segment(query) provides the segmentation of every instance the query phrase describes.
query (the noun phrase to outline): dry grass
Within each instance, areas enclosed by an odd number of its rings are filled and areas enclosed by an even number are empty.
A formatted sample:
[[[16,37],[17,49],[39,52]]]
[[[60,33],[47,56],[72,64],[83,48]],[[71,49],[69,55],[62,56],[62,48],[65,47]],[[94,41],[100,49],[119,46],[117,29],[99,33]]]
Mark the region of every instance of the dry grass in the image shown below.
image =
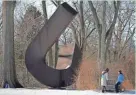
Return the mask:
[[[97,68],[96,61],[92,60],[86,60],[88,59],[84,60],[83,60],[81,64],[78,73],[79,71],[79,75],[76,80],[76,88],[79,89],[84,90],[95,89],[99,88],[98,84],[99,86],[98,78],[99,80],[98,70]],[[125,77],[125,82],[124,80],[123,87],[126,89],[134,89],[135,85],[134,86],[135,79],[134,75],[135,71],[134,66],[135,68],[134,60],[133,58],[133,63],[131,59],[131,62],[129,61],[123,63],[117,64],[118,63],[114,64],[106,64],[106,68],[108,67],[110,69],[109,74],[109,79],[113,79],[116,80],[118,75],[118,71],[121,70],[122,70],[123,73]]]
[[[97,69],[96,62],[95,61],[87,60],[83,60],[79,69],[79,76],[77,77],[76,84],[77,89],[87,90],[92,89],[96,89],[97,85],[98,85],[97,82]]]

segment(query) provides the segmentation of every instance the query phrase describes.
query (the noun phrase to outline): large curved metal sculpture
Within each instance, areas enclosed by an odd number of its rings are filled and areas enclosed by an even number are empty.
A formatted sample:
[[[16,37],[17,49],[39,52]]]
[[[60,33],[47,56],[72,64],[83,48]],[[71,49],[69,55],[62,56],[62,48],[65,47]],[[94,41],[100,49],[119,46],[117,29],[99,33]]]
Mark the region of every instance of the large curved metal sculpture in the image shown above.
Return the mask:
[[[53,87],[63,87],[71,85],[73,82],[74,81],[73,78],[76,74],[76,68],[78,68],[78,65],[81,58],[80,59],[81,55],[80,50],[75,44],[75,49],[74,51],[73,58],[71,66],[67,69],[60,70],[54,69],[50,67],[46,64],[45,56],[50,47],[52,46],[62,33],[75,16],[76,16],[77,12],[66,3],[61,4],[56,11],[49,20],[43,27],[39,33],[31,43],[28,47],[27,49],[25,58],[26,62],[26,66],[29,72],[40,82],[48,86]]]

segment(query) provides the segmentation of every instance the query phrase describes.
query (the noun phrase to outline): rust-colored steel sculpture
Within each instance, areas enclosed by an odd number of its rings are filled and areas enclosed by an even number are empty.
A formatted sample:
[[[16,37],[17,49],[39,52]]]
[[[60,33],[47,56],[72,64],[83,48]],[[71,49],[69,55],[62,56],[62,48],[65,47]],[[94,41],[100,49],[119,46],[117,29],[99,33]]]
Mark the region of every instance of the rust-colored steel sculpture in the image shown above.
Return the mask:
[[[59,70],[49,67],[46,63],[45,56],[50,47],[51,47],[60,36],[65,29],[75,16],[76,16],[77,12],[71,7],[66,3],[62,3],[64,4],[60,5],[53,15],[51,17],[49,20],[43,27],[39,33],[31,43],[28,47],[26,53],[25,58],[26,62],[26,66],[29,72],[40,82],[48,86],[53,87],[63,87],[71,85],[74,82],[73,77],[76,76],[76,67],[77,69],[81,58],[81,53],[79,48],[75,44],[75,49],[74,51],[73,58],[71,66],[67,69]]]

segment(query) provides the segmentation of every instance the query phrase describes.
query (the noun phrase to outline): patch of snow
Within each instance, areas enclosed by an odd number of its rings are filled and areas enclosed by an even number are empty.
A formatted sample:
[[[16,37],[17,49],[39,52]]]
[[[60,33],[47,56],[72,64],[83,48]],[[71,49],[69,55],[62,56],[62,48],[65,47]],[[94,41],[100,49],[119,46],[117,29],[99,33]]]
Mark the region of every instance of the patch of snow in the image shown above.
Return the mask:
[[[57,90],[43,89],[13,89],[9,88],[7,89],[0,89],[0,95],[129,95],[136,94],[136,91],[129,91],[116,94],[117,93],[106,93],[108,92],[104,93],[98,92],[90,90]]]

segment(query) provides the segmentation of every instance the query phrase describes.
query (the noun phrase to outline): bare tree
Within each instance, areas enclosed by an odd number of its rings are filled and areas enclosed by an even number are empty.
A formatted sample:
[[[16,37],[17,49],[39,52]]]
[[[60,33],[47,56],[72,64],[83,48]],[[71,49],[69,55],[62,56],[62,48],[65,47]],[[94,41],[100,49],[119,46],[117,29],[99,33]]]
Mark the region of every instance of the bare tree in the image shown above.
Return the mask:
[[[134,12],[133,4],[131,7],[126,5],[124,8],[123,6],[120,8],[123,8],[119,10],[118,22],[116,28],[116,32],[115,30],[114,35],[116,40],[115,45],[116,47],[114,52],[114,56],[115,56],[117,57],[113,59],[116,59],[113,61],[122,61],[120,60],[123,55],[122,55],[124,50],[125,52],[126,50],[126,46],[127,48],[128,43],[130,40],[131,39],[132,39],[135,33],[135,29],[133,19],[134,21],[134,17],[133,15],[135,11]],[[121,5],[127,4],[127,3],[128,2],[124,3]]]
[[[74,41],[72,36],[73,36],[71,29],[68,28],[61,36],[59,39],[59,43],[63,45],[72,44]]]
[[[106,1],[101,2],[104,4],[102,4],[103,8],[102,18],[102,22],[100,22],[100,18],[98,18],[98,13],[97,15],[96,9],[95,9],[93,4],[92,1],[88,1],[90,7],[95,21],[96,26],[99,36],[99,49],[98,47],[99,53],[98,51],[99,55],[98,53],[99,63],[98,61],[99,65],[99,67],[101,71],[104,67],[105,62],[106,64],[106,51],[109,45],[111,40],[109,39],[111,39],[113,30],[117,19],[119,7],[120,5],[120,1],[116,1],[118,2],[114,1],[114,3],[113,1],[115,10],[113,20],[108,30],[106,32],[106,21],[105,19],[106,15],[105,17],[106,9]]]
[[[94,27],[90,27],[92,24],[89,17],[91,16],[87,14],[88,12],[88,8],[83,6],[85,6],[85,3],[82,1],[79,2],[79,3],[76,1],[71,2],[73,3],[73,5],[75,8],[79,13],[76,18],[73,22],[72,24],[71,22],[70,28],[72,29],[75,41],[76,44],[80,47],[82,54],[83,58],[85,55],[84,55],[85,53],[84,52],[86,51],[87,41],[90,36],[95,29]]]
[[[16,3],[16,1],[7,1],[3,0],[3,4],[2,9],[3,15],[2,19],[3,17],[3,25],[4,41],[4,86],[6,82],[7,83],[8,83],[11,88],[22,87],[19,83],[16,76],[15,60],[14,57],[14,10]]]

